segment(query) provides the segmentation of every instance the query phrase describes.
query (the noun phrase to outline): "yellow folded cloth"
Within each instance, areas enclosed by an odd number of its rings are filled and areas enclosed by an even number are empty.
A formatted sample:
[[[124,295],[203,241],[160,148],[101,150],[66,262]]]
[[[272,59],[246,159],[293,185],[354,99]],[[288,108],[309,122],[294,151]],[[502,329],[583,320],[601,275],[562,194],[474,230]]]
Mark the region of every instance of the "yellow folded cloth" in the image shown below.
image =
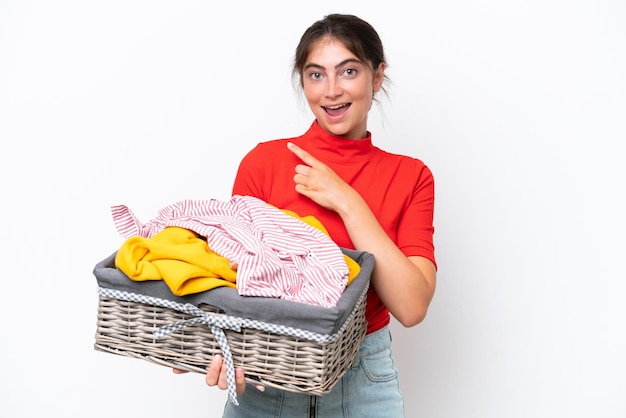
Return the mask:
[[[205,291],[221,286],[236,287],[236,271],[230,267],[228,259],[217,254],[208,247],[206,241],[202,239],[192,231],[184,228],[174,227],[168,227],[149,238],[137,236],[128,238],[119,249],[116,256],[116,267],[133,280],[137,281],[156,280],[164,280],[174,294],[180,296]]]

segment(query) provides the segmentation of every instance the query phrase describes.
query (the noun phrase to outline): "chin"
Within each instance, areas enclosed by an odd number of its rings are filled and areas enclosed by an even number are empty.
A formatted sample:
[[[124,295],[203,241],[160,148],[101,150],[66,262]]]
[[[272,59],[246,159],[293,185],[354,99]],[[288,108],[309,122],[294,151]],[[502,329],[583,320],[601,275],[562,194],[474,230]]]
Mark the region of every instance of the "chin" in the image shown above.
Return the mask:
[[[343,128],[341,124],[325,122],[321,124],[322,128],[327,132],[335,136],[341,136],[341,137],[346,135],[350,132],[349,129]]]

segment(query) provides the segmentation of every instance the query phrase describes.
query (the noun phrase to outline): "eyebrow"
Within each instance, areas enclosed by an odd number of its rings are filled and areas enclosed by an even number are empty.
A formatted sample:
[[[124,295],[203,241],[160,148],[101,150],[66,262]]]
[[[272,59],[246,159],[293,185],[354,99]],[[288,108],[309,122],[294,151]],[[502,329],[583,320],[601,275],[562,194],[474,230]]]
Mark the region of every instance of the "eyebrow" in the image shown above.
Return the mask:
[[[349,63],[356,63],[361,64],[361,61],[355,58],[350,58],[341,62],[335,66],[335,70]],[[304,70],[306,70],[310,68],[324,69],[325,68],[321,65],[313,63],[309,63],[311,64],[307,64],[304,68]]]

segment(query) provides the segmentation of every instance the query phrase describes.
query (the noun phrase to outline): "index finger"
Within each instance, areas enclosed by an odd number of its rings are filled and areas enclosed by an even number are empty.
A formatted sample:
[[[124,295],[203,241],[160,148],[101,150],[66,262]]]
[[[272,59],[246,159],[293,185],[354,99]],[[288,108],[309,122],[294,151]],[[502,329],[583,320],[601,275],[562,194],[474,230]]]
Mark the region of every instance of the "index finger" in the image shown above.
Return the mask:
[[[311,166],[317,162],[318,160],[316,159],[306,151],[292,142],[288,142],[287,145],[288,149],[294,153],[297,156],[306,164],[310,166]]]

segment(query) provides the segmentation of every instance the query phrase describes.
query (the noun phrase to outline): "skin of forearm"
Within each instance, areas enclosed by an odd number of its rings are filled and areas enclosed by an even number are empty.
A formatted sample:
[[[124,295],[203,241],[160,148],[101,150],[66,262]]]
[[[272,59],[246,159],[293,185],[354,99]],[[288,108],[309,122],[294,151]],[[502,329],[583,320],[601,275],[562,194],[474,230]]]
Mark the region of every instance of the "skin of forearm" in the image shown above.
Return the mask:
[[[421,322],[424,318],[434,294],[435,284],[435,270],[431,261],[421,257],[406,257],[384,231],[364,200],[359,196],[345,201],[344,209],[336,211],[341,217],[355,249],[372,253],[375,258],[375,265],[371,280],[372,285],[383,302],[393,316],[405,327],[411,327]]]

